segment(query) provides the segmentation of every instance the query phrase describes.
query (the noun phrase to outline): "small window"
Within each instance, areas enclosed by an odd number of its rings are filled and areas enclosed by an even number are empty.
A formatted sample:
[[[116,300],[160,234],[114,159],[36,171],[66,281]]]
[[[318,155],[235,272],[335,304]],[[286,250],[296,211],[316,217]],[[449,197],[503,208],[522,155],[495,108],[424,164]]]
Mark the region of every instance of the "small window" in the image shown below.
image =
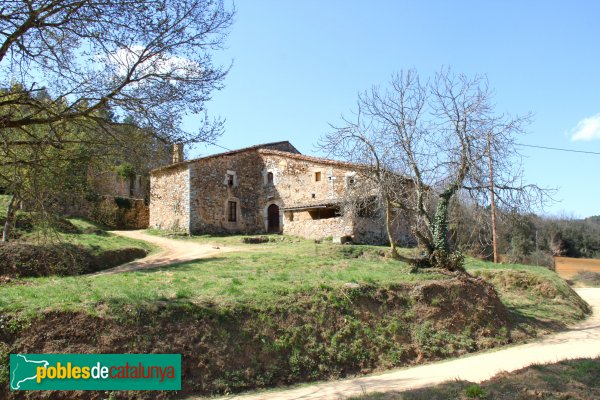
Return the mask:
[[[315,172],[315,182],[320,182],[321,180],[321,172]]]
[[[273,185],[273,174],[272,172],[268,172],[267,177],[267,184],[269,185]]]
[[[352,187],[355,186],[356,181],[354,177],[352,176],[348,177],[347,178],[347,185],[348,187]]]
[[[228,204],[228,221],[231,222],[236,222],[237,220],[237,202],[233,201],[229,201]]]
[[[338,217],[341,215],[340,210],[339,208],[323,208],[319,209],[309,210],[309,214],[313,220],[326,219]]]
[[[232,174],[227,174],[227,185],[230,186],[234,186],[234,175]]]

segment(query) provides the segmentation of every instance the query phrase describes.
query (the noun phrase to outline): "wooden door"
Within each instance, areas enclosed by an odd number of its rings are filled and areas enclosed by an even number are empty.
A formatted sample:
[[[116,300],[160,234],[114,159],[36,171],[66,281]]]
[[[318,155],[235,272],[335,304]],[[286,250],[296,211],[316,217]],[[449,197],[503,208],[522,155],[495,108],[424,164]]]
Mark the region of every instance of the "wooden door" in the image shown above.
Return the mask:
[[[268,207],[268,232],[271,233],[279,233],[280,231],[280,219],[279,208],[277,205],[273,204]]]

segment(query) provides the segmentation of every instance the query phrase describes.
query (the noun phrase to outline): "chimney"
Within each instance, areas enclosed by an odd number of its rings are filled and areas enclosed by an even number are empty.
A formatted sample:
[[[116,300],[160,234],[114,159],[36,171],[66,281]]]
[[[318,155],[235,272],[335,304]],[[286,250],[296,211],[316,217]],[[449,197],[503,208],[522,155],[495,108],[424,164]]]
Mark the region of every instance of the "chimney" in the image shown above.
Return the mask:
[[[174,164],[179,163],[183,161],[184,161],[184,145],[181,143],[175,143],[174,145],[173,143],[172,162]]]

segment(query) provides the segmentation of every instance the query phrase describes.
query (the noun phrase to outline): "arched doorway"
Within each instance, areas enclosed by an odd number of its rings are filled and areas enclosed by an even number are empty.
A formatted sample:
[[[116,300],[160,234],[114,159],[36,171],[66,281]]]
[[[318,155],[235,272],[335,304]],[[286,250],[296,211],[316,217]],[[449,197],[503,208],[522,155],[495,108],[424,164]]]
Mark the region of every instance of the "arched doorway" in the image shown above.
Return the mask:
[[[275,204],[273,204],[268,207],[267,211],[268,221],[268,233],[280,233],[280,220],[279,207]]]

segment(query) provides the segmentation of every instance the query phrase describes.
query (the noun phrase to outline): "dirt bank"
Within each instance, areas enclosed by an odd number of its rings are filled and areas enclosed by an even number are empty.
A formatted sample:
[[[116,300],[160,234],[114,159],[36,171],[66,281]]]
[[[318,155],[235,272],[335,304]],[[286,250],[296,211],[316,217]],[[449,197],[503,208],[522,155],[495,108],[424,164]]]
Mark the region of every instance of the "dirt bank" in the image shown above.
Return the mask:
[[[182,397],[192,394],[216,394],[359,374],[453,356],[512,342],[510,316],[492,287],[481,279],[455,277],[445,280],[416,285],[401,285],[383,288],[372,286],[315,289],[309,292],[283,296],[281,302],[264,309],[253,309],[238,305],[228,308],[179,302],[159,302],[109,315],[102,311],[111,308],[100,305],[96,316],[79,313],[57,312],[48,313],[16,330],[0,331],[0,339],[5,343],[3,353],[122,353],[133,352],[182,353],[182,393],[120,393],[119,398],[155,398]],[[104,398],[107,394],[94,392],[70,393],[66,392],[44,393],[44,398]],[[41,393],[9,392],[5,381],[3,396],[10,398],[39,398]]]

